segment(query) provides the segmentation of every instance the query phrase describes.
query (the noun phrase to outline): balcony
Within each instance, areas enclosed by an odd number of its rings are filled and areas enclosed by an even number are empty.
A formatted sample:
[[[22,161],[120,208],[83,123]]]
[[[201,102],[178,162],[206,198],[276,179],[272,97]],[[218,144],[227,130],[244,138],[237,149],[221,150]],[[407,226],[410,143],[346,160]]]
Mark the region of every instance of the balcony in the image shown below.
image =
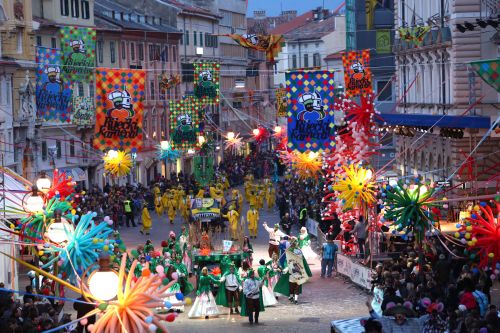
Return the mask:
[[[439,27],[439,28],[429,31],[425,36],[421,47],[436,47],[451,41],[452,39],[451,35],[451,31],[449,27]],[[394,53],[409,51],[417,48],[417,44],[412,41],[407,41],[403,39],[399,38],[395,39],[395,43],[393,49]]]

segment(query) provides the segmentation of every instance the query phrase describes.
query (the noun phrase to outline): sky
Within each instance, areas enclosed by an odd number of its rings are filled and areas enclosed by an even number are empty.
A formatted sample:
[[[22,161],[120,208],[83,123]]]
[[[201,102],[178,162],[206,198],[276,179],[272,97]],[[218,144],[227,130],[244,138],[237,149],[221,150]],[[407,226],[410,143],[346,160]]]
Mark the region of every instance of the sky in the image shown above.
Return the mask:
[[[299,15],[305,12],[316,8],[323,5],[324,2],[324,7],[331,10],[336,8],[342,1],[340,0],[248,0],[248,9],[247,13],[248,17],[253,17],[253,10],[266,10],[266,14],[269,16],[275,16],[280,14],[281,8],[284,10],[297,10]]]

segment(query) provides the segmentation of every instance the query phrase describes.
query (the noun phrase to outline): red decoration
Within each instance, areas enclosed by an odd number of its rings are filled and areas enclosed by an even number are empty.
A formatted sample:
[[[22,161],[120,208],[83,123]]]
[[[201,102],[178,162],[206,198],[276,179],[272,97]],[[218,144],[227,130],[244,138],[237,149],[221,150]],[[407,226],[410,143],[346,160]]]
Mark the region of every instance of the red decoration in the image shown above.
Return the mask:
[[[63,200],[70,195],[75,192],[75,182],[73,181],[71,176],[67,176],[65,172],[60,172],[56,169],[53,173],[53,180],[52,185],[48,192],[47,191],[47,196],[48,200],[54,197],[59,194],[61,200]]]

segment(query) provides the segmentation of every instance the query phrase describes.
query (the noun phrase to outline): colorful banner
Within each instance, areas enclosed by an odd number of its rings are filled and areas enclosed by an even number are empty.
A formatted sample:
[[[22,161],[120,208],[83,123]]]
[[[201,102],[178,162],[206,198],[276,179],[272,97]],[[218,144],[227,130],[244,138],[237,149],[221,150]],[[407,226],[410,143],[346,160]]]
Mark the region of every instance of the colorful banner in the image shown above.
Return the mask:
[[[287,108],[286,89],[284,88],[277,88],[276,91],[276,99],[277,117],[286,117],[287,113]]]
[[[72,91],[69,81],[63,81],[61,74],[61,54],[59,50],[41,47],[37,47],[36,52],[37,71],[36,86],[36,95],[37,117],[47,121],[66,123],[71,122],[71,103]]]
[[[417,27],[408,28],[402,27],[398,28],[398,31],[400,38],[408,42],[413,43],[415,47],[421,46],[427,33],[431,30],[431,26],[415,26]]]
[[[134,152],[141,150],[143,143],[143,128],[142,130],[144,89],[145,81],[145,71],[140,70],[114,69],[96,68],[96,120],[94,142],[94,147],[102,150],[111,149],[117,149]]]
[[[335,145],[335,140],[334,135],[335,131],[333,114],[334,114],[335,93],[334,88],[334,72],[325,70],[323,71],[301,72],[297,71],[286,73],[286,78],[288,129],[288,148],[292,150],[297,150],[301,152],[310,151],[330,151]]]
[[[80,81],[88,82],[93,80],[93,74],[95,67],[95,53],[96,33],[95,29],[70,26],[60,28],[60,36],[62,43],[62,65],[62,74],[65,79],[71,81],[71,82]]]
[[[73,109],[73,113],[71,119],[71,123],[78,126],[85,126],[93,124],[94,120],[95,110],[94,105],[94,101],[93,97],[74,96],[72,102]]]
[[[498,92],[500,92],[500,59],[491,59],[493,60],[488,60],[472,62],[470,64],[471,66],[484,81]]]
[[[194,172],[195,180],[203,187],[204,187],[210,184],[214,178],[214,162],[212,157],[204,156],[196,156],[193,158],[194,166]]]
[[[177,101],[170,101],[170,123],[171,129],[170,133],[173,149],[184,150],[197,148],[200,122],[200,112],[201,106],[197,99],[189,97],[185,99]]]
[[[235,41],[242,47],[254,49],[260,51],[266,52],[266,60],[269,62],[274,63],[277,56],[281,51],[285,41],[284,37],[281,35],[268,35],[246,34],[242,35],[234,34],[229,34],[224,36],[230,37]]]
[[[371,71],[369,66],[370,62],[370,51],[367,49],[360,52],[356,51],[350,51],[343,54],[344,79],[345,83],[345,93],[347,98],[358,95],[372,93],[372,84]]]
[[[366,30],[372,30],[373,28],[374,18],[375,8],[378,2],[377,0],[365,0],[365,4],[366,22]]]
[[[194,63],[194,95],[199,99],[200,103],[204,105],[211,104],[219,104],[219,88],[220,64],[213,62],[204,62],[202,63]]]
[[[165,90],[171,89],[180,84],[181,80],[181,76],[179,74],[173,75],[169,75],[165,73],[164,73],[158,77],[160,89]]]
[[[386,54],[391,53],[391,30],[387,30],[384,29],[380,30],[376,30],[376,50],[377,54]]]
[[[298,283],[296,284],[301,285],[305,283],[309,280],[309,276],[308,276],[304,266],[304,259],[303,255],[301,251],[297,249],[293,251],[287,249],[286,254],[287,266],[289,269],[289,281],[293,283]]]

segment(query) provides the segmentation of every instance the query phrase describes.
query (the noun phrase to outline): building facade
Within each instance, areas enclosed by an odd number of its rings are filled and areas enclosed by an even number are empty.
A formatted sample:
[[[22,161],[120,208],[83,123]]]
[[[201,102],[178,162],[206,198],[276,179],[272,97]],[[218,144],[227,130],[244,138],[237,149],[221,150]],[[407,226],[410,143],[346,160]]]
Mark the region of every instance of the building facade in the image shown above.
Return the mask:
[[[451,180],[451,186],[457,186],[456,192],[484,194],[493,191],[497,185],[498,170],[497,163],[500,157],[498,150],[500,140],[496,134],[487,135],[489,124],[495,121],[499,114],[498,108],[499,94],[476,75],[468,63],[472,61],[498,58],[500,49],[498,45],[498,30],[489,25],[481,29],[478,25],[471,31],[460,32],[456,25],[461,24],[494,18],[499,14],[498,2],[479,0],[464,0],[449,2],[438,1],[426,2],[408,0],[395,2],[395,14],[394,19],[396,28],[411,28],[427,26],[430,30],[423,39],[422,46],[417,48],[397,35],[394,49],[396,54],[397,76],[397,97],[401,102],[396,109],[399,114],[419,116],[423,119],[435,119],[417,133],[410,127],[396,132],[403,134],[397,136],[397,158],[396,169],[399,174],[405,175],[418,174],[430,180],[438,181]],[[472,178],[462,174],[460,167],[470,153],[473,159]],[[487,125],[475,126],[480,121]],[[458,124],[466,118],[466,124]]]

